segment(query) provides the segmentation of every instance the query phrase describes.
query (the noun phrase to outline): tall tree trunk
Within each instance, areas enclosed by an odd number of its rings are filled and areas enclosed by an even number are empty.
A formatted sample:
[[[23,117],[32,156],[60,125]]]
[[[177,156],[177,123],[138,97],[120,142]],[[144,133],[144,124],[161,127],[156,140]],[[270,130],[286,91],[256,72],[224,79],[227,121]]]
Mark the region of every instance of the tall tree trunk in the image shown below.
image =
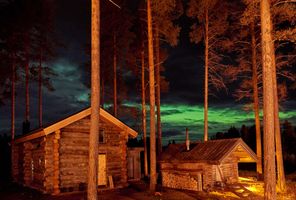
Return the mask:
[[[207,141],[208,139],[208,62],[208,57],[209,47],[208,43],[209,43],[208,31],[209,25],[208,13],[208,9],[206,6],[205,15],[205,72],[204,89],[204,141]]]
[[[144,43],[142,40],[142,44],[141,61],[141,80],[142,104],[142,124],[143,134],[144,152],[144,173],[145,177],[148,177],[148,169],[147,152],[147,145],[146,138],[147,140],[146,127],[146,103],[145,86],[145,60],[144,47]]]
[[[276,185],[275,162],[275,136],[274,129],[275,131],[274,120],[274,90],[273,77],[272,73],[274,73],[273,66],[274,68],[274,46],[272,36],[272,25],[270,13],[270,0],[261,0],[260,7],[261,26],[262,40],[262,50],[263,72],[263,101],[264,123],[264,181],[265,185],[264,200],[272,200],[276,199]]]
[[[151,6],[151,0],[147,0],[147,16],[148,42],[148,46],[149,76],[149,80],[150,102],[150,189],[151,191],[155,191],[157,178],[156,177],[156,156],[155,125],[155,87],[154,74],[153,43],[152,25]]]
[[[113,35],[113,90],[114,94],[113,99],[114,97],[113,102],[114,112],[114,116],[117,117],[117,59],[116,42],[116,36],[114,32]]]
[[[98,162],[99,130],[99,125],[100,103],[100,89],[99,91],[100,85],[100,0],[92,0],[91,3],[92,14],[91,17],[91,120],[90,124],[89,147],[89,157],[88,180],[88,189],[87,194],[88,200],[97,200],[97,190]]]
[[[43,55],[42,48],[40,48],[40,56],[39,61],[38,76],[39,76],[38,81],[38,88],[39,104],[39,127],[42,127],[42,65]]]
[[[12,68],[11,85],[11,141],[14,141],[15,135],[15,87],[16,75],[15,60],[15,56],[13,53],[12,58]]]
[[[275,132],[275,136],[276,156],[277,176],[277,185],[280,192],[285,192],[286,190],[286,185],[284,169],[282,152],[282,148],[281,137],[280,126],[279,113],[278,102],[277,85],[276,68],[276,64],[274,61],[273,74],[273,79],[274,103],[274,112]]]
[[[160,80],[160,54],[159,33],[159,27],[160,26],[156,25],[155,32],[155,42],[156,48],[155,46],[156,54],[156,73],[155,71],[156,77],[156,98],[157,116],[157,143],[158,147],[157,149],[157,153],[158,157],[161,153],[162,151],[162,140],[161,123],[160,96],[160,89],[161,85]]]
[[[257,178],[261,179],[262,175],[262,149],[260,124],[259,107],[258,87],[257,72],[257,66],[256,57],[257,59],[256,50],[256,40],[254,27],[254,23],[251,23],[251,34],[252,40],[251,38],[252,52],[252,69],[253,75],[252,73],[253,87],[253,106],[255,118],[256,136],[256,151],[258,159],[258,161],[256,165],[257,173]]]
[[[30,110],[29,103],[30,103],[29,96],[29,39],[27,38],[28,41],[26,43],[26,47],[25,54],[26,52],[25,71],[25,91],[26,95],[25,102],[26,107],[25,108],[25,119],[26,123],[29,123],[30,117],[30,112],[29,108]],[[29,37],[28,35],[27,37]]]

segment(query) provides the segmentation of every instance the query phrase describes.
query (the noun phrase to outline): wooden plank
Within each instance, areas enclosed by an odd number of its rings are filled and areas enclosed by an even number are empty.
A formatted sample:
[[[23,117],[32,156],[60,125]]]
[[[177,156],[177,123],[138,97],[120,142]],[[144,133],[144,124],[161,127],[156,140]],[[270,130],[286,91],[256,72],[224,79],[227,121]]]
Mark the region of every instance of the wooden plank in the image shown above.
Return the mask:
[[[114,187],[114,185],[112,175],[110,175],[108,176],[109,184],[110,189],[113,189]]]
[[[16,145],[17,144],[25,142],[31,140],[44,136],[45,136],[45,134],[43,130],[39,131],[35,133],[28,135],[22,137],[15,140]]]
[[[59,175],[59,168],[60,170],[59,161],[59,143],[61,131],[60,130],[56,130],[55,132],[55,136],[53,142],[53,167],[54,171],[53,178],[53,194],[56,195],[60,193],[59,182],[60,184]]]

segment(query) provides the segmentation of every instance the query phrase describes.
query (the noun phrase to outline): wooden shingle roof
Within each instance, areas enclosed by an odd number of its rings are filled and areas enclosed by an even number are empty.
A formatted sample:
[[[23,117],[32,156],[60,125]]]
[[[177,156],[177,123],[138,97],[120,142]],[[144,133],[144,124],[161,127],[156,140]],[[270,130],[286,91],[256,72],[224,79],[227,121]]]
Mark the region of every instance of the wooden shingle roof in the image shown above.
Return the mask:
[[[239,138],[231,139],[212,140],[204,142],[199,142],[191,143],[189,152],[186,149],[186,144],[170,144],[166,150],[162,154],[159,160],[161,162],[196,162],[215,163],[220,164],[226,158],[231,154],[237,157],[239,162],[257,162],[257,157],[255,153],[251,150],[243,140]]]

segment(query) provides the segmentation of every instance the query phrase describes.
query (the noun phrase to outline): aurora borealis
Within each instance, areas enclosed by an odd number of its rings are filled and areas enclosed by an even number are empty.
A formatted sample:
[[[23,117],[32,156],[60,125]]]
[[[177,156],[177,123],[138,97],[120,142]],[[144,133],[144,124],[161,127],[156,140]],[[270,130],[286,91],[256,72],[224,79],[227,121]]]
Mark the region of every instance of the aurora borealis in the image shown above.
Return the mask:
[[[44,124],[49,124],[72,114],[89,106],[89,89],[86,85],[89,80],[89,76],[86,69],[81,66],[88,58],[84,50],[89,38],[90,23],[89,22],[90,16],[88,12],[90,5],[81,0],[71,2],[71,7],[67,6],[69,1],[59,1],[57,6],[56,21],[56,30],[58,35],[68,48],[58,50],[57,55],[51,62],[45,63],[58,75],[50,78],[56,91],[50,92],[44,89],[43,94],[43,112]],[[204,69],[202,57],[202,47],[189,42],[188,33],[191,25],[184,16],[180,21],[184,22],[181,33],[180,43],[175,47],[166,47],[168,51],[168,57],[164,64],[164,70],[162,73],[169,83],[169,92],[161,94],[161,110],[163,138],[163,144],[167,144],[168,140],[173,140],[180,141],[184,139],[185,127],[189,128],[190,139],[198,139],[202,137],[203,131],[203,91]],[[249,126],[254,124],[253,113],[244,111],[242,102],[235,101],[231,94],[233,91],[231,87],[226,95],[222,90],[223,94],[216,97],[209,96],[209,132],[210,136],[219,131],[223,132],[228,130],[231,126],[235,126],[238,130],[244,124]],[[24,108],[25,100],[24,81],[17,82],[16,113],[16,134],[21,134],[21,128],[24,117]],[[295,95],[291,93],[287,101],[281,104],[282,108],[280,113],[281,121],[288,119],[295,127],[296,123],[296,106]],[[37,86],[36,82],[30,81],[30,113],[31,129],[37,128],[38,111]],[[10,134],[10,100],[6,99],[4,103],[0,108],[0,134]],[[128,93],[129,99],[123,103],[127,106],[135,106],[140,108],[139,91],[132,91],[133,93]],[[121,119],[132,127],[135,123],[132,119]],[[136,85],[132,81],[127,86]],[[23,74],[23,68],[18,69]],[[110,96],[113,91],[108,91]],[[149,116],[149,109],[146,114]],[[140,119],[137,123],[141,124]]]

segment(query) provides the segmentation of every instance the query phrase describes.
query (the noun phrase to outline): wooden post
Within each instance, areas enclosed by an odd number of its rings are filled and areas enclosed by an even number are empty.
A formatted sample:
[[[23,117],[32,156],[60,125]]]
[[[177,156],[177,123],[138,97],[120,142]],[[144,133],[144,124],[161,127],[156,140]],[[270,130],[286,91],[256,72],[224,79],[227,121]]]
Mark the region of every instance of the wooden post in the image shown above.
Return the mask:
[[[55,133],[55,135],[53,141],[53,166],[54,164],[53,171],[53,194],[56,195],[60,193],[59,182],[60,184],[59,173],[59,145],[60,135],[61,131],[59,130],[58,129]]]

